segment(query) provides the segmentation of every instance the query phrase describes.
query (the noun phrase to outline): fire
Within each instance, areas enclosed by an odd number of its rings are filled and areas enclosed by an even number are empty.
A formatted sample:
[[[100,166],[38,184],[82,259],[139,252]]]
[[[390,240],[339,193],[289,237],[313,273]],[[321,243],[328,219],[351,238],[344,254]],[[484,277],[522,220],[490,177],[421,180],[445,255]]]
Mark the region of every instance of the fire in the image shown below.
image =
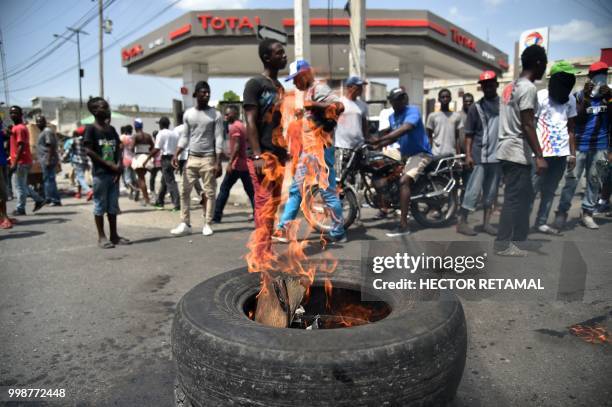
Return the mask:
[[[569,332],[573,335],[578,337],[589,343],[596,344],[600,344],[605,343],[612,342],[609,334],[606,329],[602,326],[598,324],[592,326],[586,325],[576,324],[569,327]]]
[[[309,244],[308,240],[297,238],[302,225],[299,219],[287,225],[287,233],[289,241],[286,252],[280,256],[272,250],[270,231],[274,229],[277,209],[281,200],[286,201],[286,195],[282,199],[272,199],[260,210],[256,212],[255,227],[247,245],[249,252],[245,257],[249,272],[261,272],[262,284],[258,297],[268,294],[268,288],[273,278],[271,273],[283,273],[300,277],[302,283],[308,290],[314,279],[317,272],[332,273],[337,265],[337,260],[325,252],[321,261],[311,262],[305,252]],[[299,166],[301,167],[299,177],[302,198],[301,209],[306,219],[310,221],[321,214],[312,214],[312,187],[327,188],[329,169],[325,163],[324,149],[332,144],[332,134],[325,131],[306,119],[296,119],[288,125],[287,139],[283,138],[280,131],[274,133],[273,142],[277,145],[289,149],[292,161],[291,165],[292,173]],[[261,158],[265,161],[264,178],[262,184],[264,188],[282,188],[285,167],[278,162],[278,158],[272,154],[264,153]],[[334,105],[326,113],[327,118],[337,119],[339,112]],[[308,236],[314,229],[307,221],[305,235]],[[328,290],[331,294],[331,281]],[[271,115],[265,119],[273,119]]]

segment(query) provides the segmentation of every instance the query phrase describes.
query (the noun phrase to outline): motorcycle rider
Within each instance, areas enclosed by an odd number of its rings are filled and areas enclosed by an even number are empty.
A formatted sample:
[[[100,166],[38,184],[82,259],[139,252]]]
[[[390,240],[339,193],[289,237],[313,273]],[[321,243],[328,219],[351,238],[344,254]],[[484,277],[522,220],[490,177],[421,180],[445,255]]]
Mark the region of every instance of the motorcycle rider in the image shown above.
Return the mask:
[[[372,143],[373,147],[377,149],[393,143],[399,141],[401,154],[405,164],[400,183],[400,195],[401,211],[400,222],[397,228],[385,234],[389,237],[398,237],[410,234],[408,223],[408,214],[410,205],[411,185],[423,174],[426,167],[432,160],[431,147],[421,118],[421,114],[418,107],[413,105],[408,105],[409,100],[406,91],[400,86],[389,91],[388,99],[394,111],[389,118],[391,131]]]

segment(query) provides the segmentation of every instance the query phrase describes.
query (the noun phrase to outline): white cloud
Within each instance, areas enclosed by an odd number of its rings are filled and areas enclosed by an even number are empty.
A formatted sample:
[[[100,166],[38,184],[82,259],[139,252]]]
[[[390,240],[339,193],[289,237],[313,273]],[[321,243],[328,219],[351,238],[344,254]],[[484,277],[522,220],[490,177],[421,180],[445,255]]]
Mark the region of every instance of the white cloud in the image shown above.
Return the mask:
[[[176,4],[176,7],[186,10],[201,10],[224,9],[241,9],[247,7],[248,0],[183,0]]]
[[[470,17],[462,14],[456,6],[451,6],[448,12],[448,14],[450,19],[454,22],[462,23],[466,23],[474,20],[474,17]]]
[[[595,25],[593,22],[584,20],[573,19],[566,24],[556,25],[552,25],[550,31],[550,38],[551,42],[572,42],[579,43],[591,41],[599,43],[609,42],[609,39],[612,35],[612,26],[606,25]]]

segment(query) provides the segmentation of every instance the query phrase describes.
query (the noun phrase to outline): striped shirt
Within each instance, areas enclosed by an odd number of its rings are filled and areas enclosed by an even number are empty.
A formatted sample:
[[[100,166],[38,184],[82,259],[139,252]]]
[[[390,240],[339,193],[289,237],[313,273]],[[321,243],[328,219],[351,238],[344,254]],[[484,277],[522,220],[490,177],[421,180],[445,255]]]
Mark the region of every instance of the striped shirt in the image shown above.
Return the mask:
[[[81,136],[73,137],[73,142],[71,147],[72,149],[72,163],[84,165],[88,165],[88,158],[83,143],[83,139]]]
[[[609,125],[607,109],[607,103],[601,98],[591,98],[590,105],[586,109],[586,114],[579,112],[576,122],[575,130],[577,150],[582,152],[602,150],[608,149],[609,139]],[[582,102],[584,98],[582,90],[575,94],[576,101]]]

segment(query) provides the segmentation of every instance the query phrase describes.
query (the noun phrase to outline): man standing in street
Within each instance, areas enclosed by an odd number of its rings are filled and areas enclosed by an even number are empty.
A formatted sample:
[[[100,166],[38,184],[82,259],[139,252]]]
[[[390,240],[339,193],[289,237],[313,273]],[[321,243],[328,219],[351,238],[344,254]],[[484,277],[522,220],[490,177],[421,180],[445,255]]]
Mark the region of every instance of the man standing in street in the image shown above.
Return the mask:
[[[310,64],[304,60],[297,60],[290,65],[290,74],[285,81],[292,80],[297,89],[304,92],[304,116],[302,136],[302,149],[287,201],[274,236],[275,240],[282,242],[288,242],[290,237],[287,232],[287,225],[296,219],[306,189],[313,186],[306,183],[308,177],[319,186],[320,194],[331,214],[332,225],[328,238],[333,243],[343,243],[347,241],[342,210],[342,205],[337,194],[336,185],[336,177],[334,161],[334,135],[338,114],[342,114],[343,106],[338,97],[333,94],[329,86],[316,81]]]
[[[169,193],[173,204],[173,211],[180,211],[180,198],[178,189],[174,174],[174,168],[172,164],[172,158],[177,149],[178,141],[178,134],[169,129],[170,121],[168,117],[162,116],[158,122],[160,129],[155,138],[155,146],[145,161],[145,168],[150,160],[155,158],[158,154],[161,154],[161,160],[162,180],[159,192],[154,207],[162,209],[164,206],[164,199],[167,191]]]
[[[253,250],[246,256],[250,272],[259,271],[255,265],[266,264],[272,257],[271,242],[276,212],[280,204],[285,163],[287,158],[287,144],[283,138],[282,117],[282,106],[284,98],[284,89],[278,78],[278,72],[286,67],[287,59],[284,47],[278,40],[265,39],[259,43],[258,53],[264,67],[262,74],[252,77],[245,86],[243,100],[246,122],[247,136],[252,153],[247,162],[254,188],[255,220],[255,230],[251,235],[249,244]]]
[[[217,223],[221,222],[224,208],[228,200],[230,191],[234,184],[240,179],[244,189],[251,203],[252,210],[254,211],[254,194],[253,185],[249,173],[247,163],[247,144],[246,129],[243,123],[239,119],[239,111],[237,105],[230,105],[225,108],[225,119],[228,124],[229,146],[230,154],[229,161],[226,168],[226,173],[221,185],[215,206],[215,211],[213,221]]]
[[[117,228],[117,215],[119,211],[119,183],[123,170],[121,164],[120,138],[114,127],[110,125],[111,114],[108,102],[100,97],[93,97],[87,103],[87,108],[96,120],[92,125],[87,125],[83,141],[87,154],[91,158],[93,165],[93,182],[94,216],[98,237],[98,246],[103,249],[113,248],[117,245],[130,245],[130,241],[118,235]],[[104,230],[104,216],[106,212],[109,225],[109,240],[106,236]]]
[[[521,55],[522,69],[519,78],[506,86],[502,93],[500,110],[498,146],[496,157],[501,163],[505,186],[504,199],[497,238],[497,255],[519,257],[528,255],[526,251],[516,246],[514,242],[521,242],[527,240],[529,229],[529,218],[533,195],[532,172],[532,154],[535,155],[536,175],[543,175],[547,167],[536,133],[535,111],[538,105],[536,87],[533,82],[542,78],[546,70],[547,58],[544,48],[538,45],[533,45],[526,48]]]
[[[52,206],[61,206],[61,201],[57,187],[56,180],[56,170],[58,162],[57,139],[51,128],[47,127],[47,122],[45,116],[41,115],[36,117],[36,125],[41,131],[38,138],[37,145],[37,158],[41,167],[43,178],[44,191],[46,202]]]
[[[467,118],[470,107],[474,104],[474,96],[470,93],[464,93],[462,97],[462,102],[463,102],[461,111],[459,112],[460,118],[459,144],[459,153],[466,153],[465,134],[464,128]]]
[[[468,223],[468,213],[475,211],[478,200],[482,192],[483,206],[483,231],[493,236],[497,236],[497,229],[490,224],[494,201],[496,200],[501,172],[500,164],[496,157],[498,138],[500,100],[497,93],[498,85],[496,74],[492,71],[484,71],[479,78],[479,83],[484,95],[479,101],[471,106],[466,117],[464,129],[465,133],[465,141],[466,167],[472,171],[467,183],[461,207],[459,211],[459,218],[456,231],[463,235],[473,236],[477,234]]]
[[[346,79],[345,84],[345,95],[340,98],[340,102],[344,105],[344,112],[340,115],[335,132],[335,154],[336,172],[338,175],[348,159],[351,150],[361,145],[367,141],[369,137],[368,124],[368,105],[360,99],[363,93],[363,87],[368,83],[358,77],[354,76]]]
[[[430,144],[423,125],[420,112],[417,106],[408,105],[408,96],[404,88],[399,87],[391,90],[388,97],[394,112],[389,118],[391,131],[373,143],[373,148],[379,148],[393,143],[399,140],[401,154],[405,162],[404,169],[400,183],[400,197],[401,213],[399,227],[385,234],[389,237],[400,237],[410,234],[408,223],[408,214],[410,206],[411,186],[423,174],[426,167],[432,160],[432,154]]]
[[[585,173],[587,187],[582,203],[581,223],[588,229],[598,229],[599,227],[593,218],[593,213],[596,209],[602,174],[601,168],[605,167],[605,162],[611,158],[609,151],[610,145],[610,133],[612,93],[606,82],[607,78],[608,66],[605,62],[600,61],[594,63],[589,67],[588,80],[585,84],[583,89],[575,94],[577,113],[575,130],[576,146],[576,167],[568,170],[565,176],[565,184],[563,188],[554,224],[555,229],[562,230],[565,224],[575,190],[583,173]]]
[[[190,196],[194,183],[202,179],[203,185],[202,208],[206,219],[201,234],[208,236],[214,234],[211,225],[213,219],[216,191],[216,177],[221,174],[221,162],[223,150],[223,134],[224,130],[222,116],[216,109],[208,105],[210,98],[210,85],[205,81],[200,81],[196,84],[193,96],[196,100],[196,106],[190,108],[183,114],[184,131],[172,160],[173,167],[178,168],[178,161],[184,149],[189,149],[187,162],[183,173],[183,178],[180,192],[181,200],[181,223],[170,232],[174,235],[179,236],[191,233],[190,210]]]
[[[27,195],[35,201],[33,212],[37,211],[45,205],[45,200],[36,193],[28,184],[28,176],[32,163],[32,158],[29,140],[29,132],[23,121],[23,114],[22,109],[18,106],[12,106],[9,111],[9,114],[13,123],[10,136],[10,152],[11,166],[10,173],[14,174],[15,189],[17,193],[17,205],[12,215],[26,215],[25,207]]]
[[[560,61],[551,66],[548,87],[537,92],[538,106],[536,115],[538,139],[548,166],[547,170],[542,176],[534,175],[533,181],[535,193],[540,192],[541,198],[534,228],[541,233],[550,234],[556,234],[560,231],[547,225],[548,216],[552,207],[555,192],[567,166],[568,170],[573,170],[576,164],[574,121],[577,115],[575,98],[570,95],[576,81],[575,75],[576,71],[572,65],[565,61]]]
[[[450,111],[449,106],[452,99],[451,92],[445,88],[439,91],[438,96],[438,100],[440,103],[440,111],[432,113],[428,116],[426,126],[433,155],[446,155],[459,153],[460,149],[458,146],[459,138],[459,134],[461,123],[461,118],[458,113]]]
[[[8,199],[7,179],[6,174],[8,161],[5,148],[5,135],[1,118],[0,120],[0,229],[10,229],[13,225],[9,217],[8,217],[6,204]]]

